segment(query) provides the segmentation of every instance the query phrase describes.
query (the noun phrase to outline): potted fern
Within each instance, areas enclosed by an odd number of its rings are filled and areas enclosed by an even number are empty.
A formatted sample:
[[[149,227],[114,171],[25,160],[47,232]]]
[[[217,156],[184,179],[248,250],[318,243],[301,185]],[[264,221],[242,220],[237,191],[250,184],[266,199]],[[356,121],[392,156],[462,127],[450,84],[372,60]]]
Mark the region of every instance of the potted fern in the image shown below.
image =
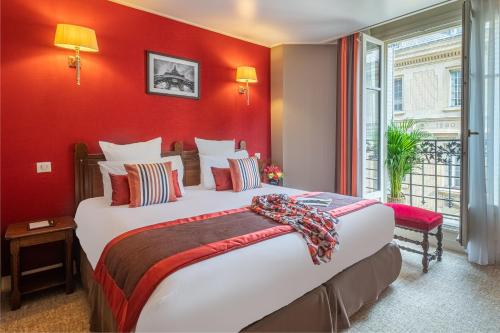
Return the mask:
[[[415,120],[406,120],[400,123],[392,123],[388,126],[386,134],[387,138],[387,155],[385,163],[387,168],[390,181],[390,193],[388,197],[388,202],[404,203],[404,196],[402,192],[402,184],[405,176],[412,172],[414,166],[419,162],[418,151],[418,147],[422,140],[429,135],[427,132],[414,128]]]

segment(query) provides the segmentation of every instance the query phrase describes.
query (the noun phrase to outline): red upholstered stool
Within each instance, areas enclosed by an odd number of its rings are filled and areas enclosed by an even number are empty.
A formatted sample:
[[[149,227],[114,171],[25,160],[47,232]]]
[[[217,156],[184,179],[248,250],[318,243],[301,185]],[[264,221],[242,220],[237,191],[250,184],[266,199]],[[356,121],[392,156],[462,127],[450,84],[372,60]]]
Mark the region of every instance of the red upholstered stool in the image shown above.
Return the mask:
[[[421,233],[423,234],[423,241],[421,242],[406,238],[395,234],[393,238],[403,241],[422,246],[423,252],[415,250],[411,248],[400,246],[401,249],[416,253],[423,255],[422,261],[424,274],[428,272],[429,262],[435,259],[441,262],[442,254],[442,238],[443,240],[442,227],[443,219],[442,214],[416,207],[415,207],[402,204],[390,203],[385,204],[394,209],[396,227],[408,230]],[[434,254],[429,254],[429,244],[428,237],[429,235],[437,237],[437,249]],[[437,232],[433,233],[430,232],[437,228]]]

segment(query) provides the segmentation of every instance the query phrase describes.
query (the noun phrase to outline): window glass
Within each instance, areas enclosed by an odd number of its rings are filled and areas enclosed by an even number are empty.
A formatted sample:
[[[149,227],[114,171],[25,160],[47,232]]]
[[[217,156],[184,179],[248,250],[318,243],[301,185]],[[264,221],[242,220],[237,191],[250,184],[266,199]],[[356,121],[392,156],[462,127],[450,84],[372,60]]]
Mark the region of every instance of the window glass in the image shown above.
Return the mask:
[[[393,104],[394,111],[399,112],[403,111],[403,88],[402,90],[403,81],[401,77],[399,77],[394,79],[394,87],[393,85],[394,98],[393,96],[394,106]]]
[[[461,72],[460,70],[454,70],[450,71],[450,81],[451,85],[450,90],[451,91],[450,98],[450,106],[455,107],[461,106],[461,87],[462,83]]]
[[[365,160],[363,164],[364,168],[364,190],[363,188],[364,195],[380,191],[381,187],[380,153],[381,145],[380,141],[381,121],[381,85],[382,81],[380,76],[381,70],[382,46],[371,42],[367,40],[366,45],[365,65],[364,65],[366,84],[364,94],[365,103],[363,113],[364,124],[365,128],[364,149]]]

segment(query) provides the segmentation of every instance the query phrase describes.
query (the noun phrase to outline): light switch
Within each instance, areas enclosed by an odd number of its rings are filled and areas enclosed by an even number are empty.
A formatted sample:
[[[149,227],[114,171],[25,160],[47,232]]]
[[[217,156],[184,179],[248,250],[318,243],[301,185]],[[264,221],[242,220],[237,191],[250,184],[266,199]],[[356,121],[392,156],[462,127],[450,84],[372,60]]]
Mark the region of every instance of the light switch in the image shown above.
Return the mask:
[[[261,157],[261,154],[259,153],[255,153],[254,156],[258,159],[262,158]]]
[[[51,162],[38,162],[36,163],[37,173],[50,173],[51,171]]]

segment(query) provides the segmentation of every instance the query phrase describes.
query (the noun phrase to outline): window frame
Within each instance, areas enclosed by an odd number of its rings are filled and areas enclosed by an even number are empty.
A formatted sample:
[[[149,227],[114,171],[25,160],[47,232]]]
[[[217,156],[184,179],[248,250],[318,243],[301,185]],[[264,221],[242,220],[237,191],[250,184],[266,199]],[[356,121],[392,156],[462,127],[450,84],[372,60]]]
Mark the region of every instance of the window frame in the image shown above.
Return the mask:
[[[384,167],[386,138],[385,134],[387,123],[387,113],[385,109],[387,95],[386,84],[386,43],[368,35],[363,33],[361,34],[360,71],[361,80],[360,81],[360,113],[359,117],[360,131],[360,138],[361,148],[358,154],[358,190],[358,194],[364,198],[382,200],[384,199],[386,190],[385,187],[386,171]],[[367,100],[367,90],[377,91],[379,99],[378,103],[379,139],[379,143],[377,149],[378,153],[377,168],[377,183],[378,189],[373,191],[368,192],[366,188],[366,182],[367,176],[366,165],[367,155],[366,150],[367,128],[366,124]],[[366,68],[365,59],[367,52],[367,43],[371,43],[380,47],[379,80],[378,87],[369,86],[366,77],[365,72]]]

